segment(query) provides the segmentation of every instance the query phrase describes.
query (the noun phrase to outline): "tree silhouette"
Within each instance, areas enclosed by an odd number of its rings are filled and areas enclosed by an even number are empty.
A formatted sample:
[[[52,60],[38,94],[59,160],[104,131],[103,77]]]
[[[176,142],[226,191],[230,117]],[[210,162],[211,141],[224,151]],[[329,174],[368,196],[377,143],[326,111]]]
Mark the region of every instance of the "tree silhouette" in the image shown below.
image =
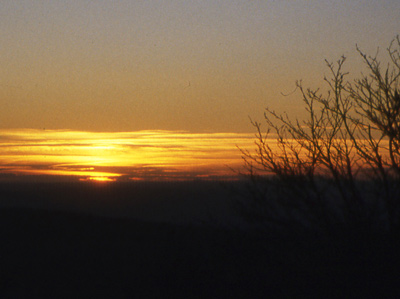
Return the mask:
[[[324,78],[326,92],[316,89],[304,88],[301,81],[295,82],[303,100],[307,114],[306,120],[291,119],[286,113],[280,114],[268,108],[264,113],[267,129],[263,133],[261,123],[251,121],[256,129],[256,153],[241,149],[247,170],[247,176],[251,178],[252,186],[252,201],[245,200],[242,206],[251,219],[262,219],[281,223],[288,219],[302,218],[303,224],[317,226],[325,231],[341,226],[357,230],[380,229],[399,231],[400,223],[400,40],[398,35],[390,44],[387,50],[389,61],[385,68],[378,58],[378,53],[374,56],[368,56],[357,46],[357,50],[368,70],[368,74],[362,74],[355,80],[347,80],[348,73],[342,69],[347,58],[341,57],[336,63],[326,62],[331,75]]]

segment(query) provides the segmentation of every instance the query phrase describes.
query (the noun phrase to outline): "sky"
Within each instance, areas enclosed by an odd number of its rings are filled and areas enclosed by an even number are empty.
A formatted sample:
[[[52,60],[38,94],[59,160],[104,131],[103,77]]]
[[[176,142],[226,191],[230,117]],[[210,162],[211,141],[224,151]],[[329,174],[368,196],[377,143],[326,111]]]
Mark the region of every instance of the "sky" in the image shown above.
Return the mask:
[[[237,165],[241,155],[236,146],[249,146],[254,130],[249,119],[261,121],[266,107],[300,118],[305,115],[301,96],[294,91],[296,80],[302,79],[305,86],[320,87],[327,68],[324,60],[335,61],[343,55],[347,57],[345,70],[357,75],[362,71],[362,60],[356,52],[356,44],[367,53],[374,54],[379,46],[382,57],[392,39],[400,32],[400,4],[398,0],[266,1],[210,0],[192,1],[70,0],[18,0],[1,0],[0,8],[0,174],[79,174],[82,179],[94,177],[135,179],[137,172],[148,177],[151,172],[160,176],[169,173],[170,177],[226,175],[226,165]]]
[[[243,162],[237,146],[244,149],[252,146],[254,142],[254,136],[244,133],[191,133],[175,131],[100,132],[93,132],[62,130],[46,130],[8,129],[0,131],[0,181],[19,181],[27,178],[37,180],[48,180],[50,175],[57,181],[61,180],[76,181],[141,181],[145,180],[158,181],[206,180],[227,179],[237,179],[237,171],[243,170]]]
[[[324,59],[335,61],[343,54],[348,56],[347,69],[359,72],[361,61],[354,51],[356,43],[368,53],[375,53],[378,46],[385,49],[396,35],[400,24],[400,2],[396,0],[308,1],[240,1],[234,0],[170,1],[119,1],[1,0],[0,5],[0,128],[61,129],[82,131],[113,132],[145,130],[182,130],[192,132],[253,132],[248,116],[260,120],[265,106],[302,116],[302,102],[298,95],[283,97],[280,93],[289,93],[294,89],[296,80],[301,79],[309,86],[318,85],[326,70]]]

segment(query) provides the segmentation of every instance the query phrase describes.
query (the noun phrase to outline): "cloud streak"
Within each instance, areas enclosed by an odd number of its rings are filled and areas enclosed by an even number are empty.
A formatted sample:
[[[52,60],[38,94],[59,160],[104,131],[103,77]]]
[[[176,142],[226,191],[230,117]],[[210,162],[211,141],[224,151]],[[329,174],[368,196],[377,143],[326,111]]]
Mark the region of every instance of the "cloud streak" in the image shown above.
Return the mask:
[[[203,178],[201,179],[231,177],[235,174],[228,168],[240,168],[242,164],[241,155],[237,147],[246,148],[252,148],[254,144],[254,135],[242,133],[199,133],[193,134],[181,131],[146,131],[110,133],[106,132],[90,132],[59,130],[40,130],[23,129],[19,130],[0,130],[0,172],[3,176],[10,175],[27,176],[40,175],[73,177],[77,179],[100,178],[112,178],[118,180],[177,180]]]

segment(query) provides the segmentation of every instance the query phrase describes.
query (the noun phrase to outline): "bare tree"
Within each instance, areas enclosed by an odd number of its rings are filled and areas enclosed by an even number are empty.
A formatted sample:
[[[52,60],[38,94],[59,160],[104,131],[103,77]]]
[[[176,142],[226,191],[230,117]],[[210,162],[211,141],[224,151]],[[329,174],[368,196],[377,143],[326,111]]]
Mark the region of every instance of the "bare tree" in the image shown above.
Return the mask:
[[[398,230],[400,226],[400,198],[399,193],[400,177],[400,40],[398,36],[392,42],[387,50],[390,60],[386,67],[382,67],[377,55],[369,56],[357,47],[358,52],[366,65],[368,73],[353,81],[347,80],[348,73],[342,69],[347,58],[341,57],[336,63],[326,62],[331,75],[324,78],[328,90],[324,92],[319,89],[304,88],[301,81],[295,82],[304,102],[308,117],[303,121],[296,119],[292,120],[287,114],[279,114],[267,107],[264,115],[267,128],[264,134],[260,123],[252,122],[256,130],[256,153],[241,149],[248,175],[261,191],[260,184],[269,188],[265,193],[259,192],[253,198],[256,203],[253,210],[263,214],[268,219],[292,218],[299,213],[313,223],[317,223],[325,229],[329,229],[333,226],[342,225],[365,229],[383,223],[389,230]],[[279,207],[284,215],[276,214]]]

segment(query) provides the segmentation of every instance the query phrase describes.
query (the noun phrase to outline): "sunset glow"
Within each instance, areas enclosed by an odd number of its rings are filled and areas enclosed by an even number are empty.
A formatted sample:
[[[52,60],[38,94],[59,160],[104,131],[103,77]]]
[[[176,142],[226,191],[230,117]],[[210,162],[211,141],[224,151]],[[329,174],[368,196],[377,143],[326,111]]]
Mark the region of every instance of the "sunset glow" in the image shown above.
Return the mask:
[[[248,117],[258,121],[263,119],[264,107],[283,112],[302,121],[307,117],[300,94],[295,91],[296,80],[304,79],[304,86],[321,86],[326,68],[324,60],[334,61],[343,55],[348,58],[345,71],[355,76],[363,69],[363,62],[355,50],[356,44],[367,53],[374,53],[379,46],[386,46],[398,33],[399,1],[389,0],[383,5],[376,1],[353,2],[265,1],[99,1],[55,1],[2,0],[0,7],[0,172],[2,179],[17,179],[21,176],[36,176],[66,177],[77,180],[175,180],[201,178],[206,179],[229,177],[235,174],[228,168],[244,167],[238,147],[254,149],[254,129]]]
[[[111,182],[117,181],[116,180],[115,178],[105,177],[98,177],[94,176],[92,177],[84,178],[80,178],[80,181],[90,181],[102,183]]]
[[[129,180],[176,180],[202,178],[203,179],[233,176],[234,172],[229,168],[240,168],[242,164],[241,154],[237,147],[246,148],[252,147],[254,143],[253,134],[218,133],[208,134],[192,134],[185,132],[163,131],[146,131],[111,133],[70,131],[62,130],[2,130],[0,142],[0,170],[3,176],[28,175],[73,176],[80,180],[102,181]]]

